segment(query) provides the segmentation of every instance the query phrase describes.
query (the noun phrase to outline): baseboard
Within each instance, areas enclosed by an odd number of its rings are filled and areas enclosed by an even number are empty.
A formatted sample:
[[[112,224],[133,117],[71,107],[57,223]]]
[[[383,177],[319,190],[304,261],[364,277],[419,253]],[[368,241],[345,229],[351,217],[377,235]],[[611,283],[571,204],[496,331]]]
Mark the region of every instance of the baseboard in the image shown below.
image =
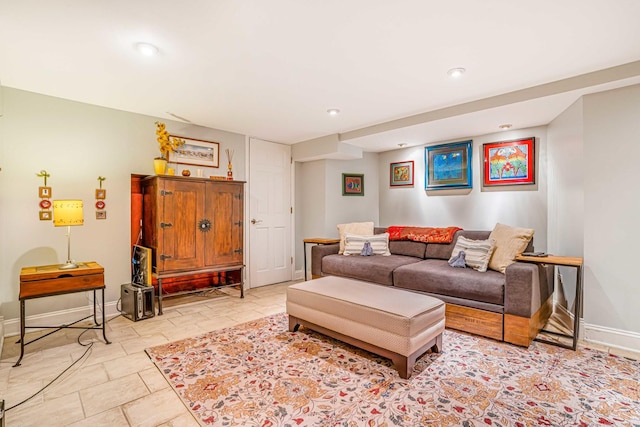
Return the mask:
[[[26,322],[27,326],[31,324],[46,325],[50,325],[55,326],[74,322],[81,318],[88,316],[93,312],[93,303],[87,306],[70,309],[35,315],[27,316]],[[20,334],[20,318],[10,319],[0,323],[4,327],[2,337],[16,336]],[[121,313],[117,310],[118,301],[105,303],[105,315],[107,319],[114,317]],[[38,329],[28,329],[27,332],[33,332]],[[98,320],[101,320],[101,315],[98,311]]]
[[[582,323],[580,336],[585,342],[608,346],[635,352],[640,352],[640,333],[631,332],[597,325],[593,325]]]
[[[294,280],[303,280],[304,278],[304,270],[302,269],[300,270],[295,270],[294,273]]]

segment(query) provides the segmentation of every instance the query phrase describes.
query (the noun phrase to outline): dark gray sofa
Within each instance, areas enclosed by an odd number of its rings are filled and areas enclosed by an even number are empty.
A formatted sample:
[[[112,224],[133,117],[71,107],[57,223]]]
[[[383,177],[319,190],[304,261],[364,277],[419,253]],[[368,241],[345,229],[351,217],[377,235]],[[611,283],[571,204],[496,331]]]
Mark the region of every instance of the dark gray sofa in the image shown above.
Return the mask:
[[[375,255],[366,257],[355,255],[347,256],[339,255],[339,244],[312,246],[312,278],[330,275],[341,276],[409,290],[426,294],[443,300],[446,304],[446,327],[464,331],[527,347],[547,321],[552,311],[553,267],[517,262],[507,267],[505,274],[490,270],[482,273],[470,268],[453,268],[447,264],[459,235],[474,240],[483,240],[489,237],[490,231],[477,231],[461,230],[455,233],[453,242],[449,244],[424,243],[411,241],[389,241],[390,256]],[[374,233],[383,233],[385,228],[376,228]],[[532,241],[526,251],[533,251]]]

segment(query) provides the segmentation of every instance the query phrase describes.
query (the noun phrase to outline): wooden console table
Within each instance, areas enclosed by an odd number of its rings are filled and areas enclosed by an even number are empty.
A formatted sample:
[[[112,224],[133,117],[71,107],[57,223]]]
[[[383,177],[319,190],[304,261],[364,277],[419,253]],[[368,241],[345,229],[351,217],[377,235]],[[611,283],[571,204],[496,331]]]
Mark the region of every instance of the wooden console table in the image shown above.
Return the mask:
[[[577,269],[575,296],[574,320],[573,334],[569,335],[553,331],[543,330],[542,332],[573,339],[571,345],[560,342],[535,338],[536,340],[569,349],[576,350],[579,332],[579,320],[582,312],[583,290],[583,258],[551,255],[534,257],[535,256],[528,256],[518,255],[515,259],[518,261],[538,264],[540,265],[544,264],[558,266],[573,267]],[[555,282],[555,272],[554,274],[554,284]]]
[[[307,244],[324,245],[339,243],[341,239],[333,238],[308,238],[303,240],[304,258],[304,276],[306,282],[307,280]]]
[[[21,269],[20,280],[20,323],[21,327],[20,334],[20,356],[14,366],[19,366],[24,354],[24,346],[65,328],[76,329],[101,329],[105,343],[110,344],[106,336],[105,327],[105,299],[104,268],[94,261],[79,263],[79,267],[75,269],[60,269],[60,264],[52,265],[25,267]],[[26,326],[26,309],[25,300],[79,292],[93,291],[93,313],[88,316],[71,323],[60,326]],[[55,330],[37,338],[25,343],[25,332],[26,328],[51,329]],[[102,290],[102,324],[98,323],[96,313],[96,290]],[[72,326],[78,323],[93,316],[95,326],[90,327]]]

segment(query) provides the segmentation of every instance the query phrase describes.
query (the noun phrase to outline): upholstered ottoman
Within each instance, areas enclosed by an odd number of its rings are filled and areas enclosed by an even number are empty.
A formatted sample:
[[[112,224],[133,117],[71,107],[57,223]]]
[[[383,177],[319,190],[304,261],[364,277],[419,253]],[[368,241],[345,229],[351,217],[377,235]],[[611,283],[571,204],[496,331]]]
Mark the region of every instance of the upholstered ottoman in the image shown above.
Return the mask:
[[[430,348],[435,352],[439,352],[442,346],[442,335],[445,328],[445,306],[443,302],[432,297],[390,287],[334,276],[329,276],[293,285],[287,289],[286,309],[289,316],[289,331],[296,331],[300,325],[388,358],[392,360],[401,378],[409,378],[417,358]]]

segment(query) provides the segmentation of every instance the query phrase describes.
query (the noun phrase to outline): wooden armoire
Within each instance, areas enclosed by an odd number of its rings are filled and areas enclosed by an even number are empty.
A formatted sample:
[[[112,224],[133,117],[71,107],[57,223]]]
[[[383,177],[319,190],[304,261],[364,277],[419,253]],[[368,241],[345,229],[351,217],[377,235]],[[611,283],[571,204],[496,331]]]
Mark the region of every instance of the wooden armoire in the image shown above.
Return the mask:
[[[244,181],[224,181],[176,176],[150,176],[141,180],[141,187],[143,195],[143,223],[142,244],[152,249],[153,255],[153,270],[159,284],[159,307],[161,315],[162,279],[193,274],[240,271],[240,278],[244,267],[243,245],[244,205]],[[243,296],[243,284],[239,283],[242,298]]]

